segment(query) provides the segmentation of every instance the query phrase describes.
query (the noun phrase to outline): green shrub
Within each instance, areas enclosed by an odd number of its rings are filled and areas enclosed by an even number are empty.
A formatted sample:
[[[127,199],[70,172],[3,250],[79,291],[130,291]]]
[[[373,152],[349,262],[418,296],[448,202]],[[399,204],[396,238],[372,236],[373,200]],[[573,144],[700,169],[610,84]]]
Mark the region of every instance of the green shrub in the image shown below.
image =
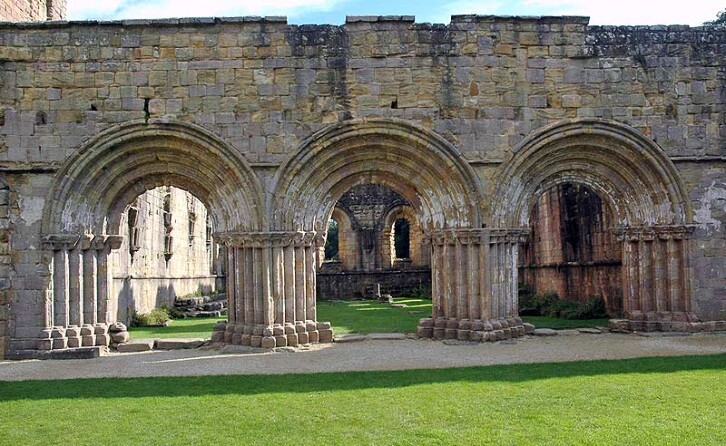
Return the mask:
[[[177,308],[173,306],[169,307],[165,305],[162,305],[161,308],[167,311],[171,319],[180,319],[184,318],[184,313],[180,310]]]
[[[594,296],[590,297],[584,302],[573,301],[562,299],[554,292],[547,292],[539,294],[525,293],[520,296],[520,315],[543,316],[554,318],[569,319],[594,319],[607,317],[607,313],[604,300],[601,296]]]
[[[169,323],[170,319],[170,315],[168,309],[161,307],[163,308],[157,308],[148,313],[135,313],[132,320],[132,326],[145,327],[163,326]]]

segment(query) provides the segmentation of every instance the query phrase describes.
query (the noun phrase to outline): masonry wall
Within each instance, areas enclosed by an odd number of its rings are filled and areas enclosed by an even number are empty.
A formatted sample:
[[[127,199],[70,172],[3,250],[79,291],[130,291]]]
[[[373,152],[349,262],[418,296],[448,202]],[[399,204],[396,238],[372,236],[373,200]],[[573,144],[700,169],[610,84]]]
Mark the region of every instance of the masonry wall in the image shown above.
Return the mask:
[[[725,236],[726,90],[726,33],[707,28],[669,27],[591,27],[580,17],[510,18],[454,16],[450,25],[416,24],[411,17],[357,17],[340,26],[289,26],[284,19],[197,19],[25,25],[0,24],[0,167],[8,185],[7,224],[11,265],[3,271],[11,308],[5,332],[19,333],[34,324],[48,284],[47,253],[41,250],[40,221],[51,181],[59,166],[88,140],[110,126],[134,120],[175,120],[199,124],[237,149],[249,161],[266,189],[278,168],[313,132],[352,117],[399,117],[429,129],[449,140],[480,175],[485,208],[495,172],[524,138],[548,124],[571,118],[597,118],[625,123],[652,139],[671,157],[688,187],[697,226],[693,243],[694,309],[701,317],[726,319],[726,273]]]
[[[0,4],[0,21],[19,22],[53,20],[63,20],[66,16],[66,0],[3,0]]]
[[[172,187],[160,187],[142,194],[132,204],[138,212],[135,229],[137,233],[136,238],[129,237],[130,228],[127,215],[122,220],[122,233],[124,241],[119,249],[112,252],[111,258],[114,301],[118,302],[116,314],[119,320],[128,322],[134,312],[145,313],[163,305],[172,308],[175,297],[203,293],[210,293],[216,289],[217,247],[211,237],[211,228],[207,228],[207,211],[203,203],[187,191]],[[169,212],[164,211],[164,196],[169,196]],[[165,240],[171,237],[171,245]]]

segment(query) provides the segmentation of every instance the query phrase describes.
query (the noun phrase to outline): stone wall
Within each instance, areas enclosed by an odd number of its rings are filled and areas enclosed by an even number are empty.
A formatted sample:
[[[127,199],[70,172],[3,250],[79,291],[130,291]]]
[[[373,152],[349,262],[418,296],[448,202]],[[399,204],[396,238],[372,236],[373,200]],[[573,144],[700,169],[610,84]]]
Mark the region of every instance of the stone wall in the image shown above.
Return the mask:
[[[3,0],[0,4],[0,21],[18,22],[25,21],[63,20],[66,16],[66,0]]]
[[[395,297],[410,296],[420,296],[429,297],[431,288],[431,270],[389,271],[367,272],[351,272],[343,273],[323,270],[317,273],[317,299],[322,300],[333,300],[374,299],[379,285],[381,294],[389,294]]]
[[[160,187],[148,191],[138,197],[132,204],[132,211],[127,211],[121,223],[121,230],[124,240],[120,248],[111,254],[112,273],[114,281],[112,293],[114,301],[118,302],[117,313],[118,320],[128,322],[134,311],[145,313],[163,305],[172,308],[175,297],[198,293],[210,293],[216,290],[216,280],[218,249],[212,238],[212,229],[207,218],[207,210],[203,203],[188,192],[172,187]],[[129,225],[129,218],[134,218],[134,225]],[[136,232],[133,238],[128,236],[131,231]]]
[[[64,252],[63,242],[44,250],[43,220],[52,231],[74,233],[87,222],[99,234],[114,215],[82,214],[88,207],[80,196],[63,211],[48,197],[72,197],[61,185],[75,181],[98,209],[110,209],[105,201],[131,198],[110,179],[96,188],[68,163],[119,153],[104,146],[123,147],[136,170],[88,165],[96,179],[111,171],[119,184],[136,184],[135,194],[160,185],[178,185],[210,203],[221,229],[255,231],[316,231],[324,228],[320,215],[329,215],[337,199],[356,183],[388,184],[416,207],[425,228],[502,227],[503,217],[520,211],[502,199],[509,197],[504,182],[535,196],[537,187],[569,180],[594,186],[617,210],[616,225],[696,225],[693,233],[674,231],[686,238],[674,252],[684,255],[683,277],[690,277],[690,309],[703,319],[726,319],[724,209],[726,32],[703,27],[591,27],[583,17],[502,18],[487,16],[454,16],[448,25],[414,23],[413,17],[350,17],[343,26],[288,25],[284,18],[197,19],[0,25],[0,165],[8,187],[8,228],[11,264],[3,276],[10,301],[10,318],[4,330],[15,340],[14,349],[33,345],[38,332],[48,321],[53,252]],[[571,138],[579,158],[563,156],[572,169],[538,177],[535,168],[520,189],[506,178],[516,178],[521,155],[550,141],[560,157]],[[185,155],[153,161],[120,136],[131,129],[144,138],[150,149]],[[517,259],[510,245],[516,244],[517,232],[497,251],[499,266]],[[461,243],[457,235],[448,235],[437,255]],[[328,153],[344,153],[351,164],[341,168],[339,160],[325,161]],[[629,174],[645,165],[657,181]],[[222,191],[230,178],[242,184],[242,192]],[[517,301],[493,309],[513,312]],[[507,283],[500,290],[503,297],[517,287]],[[613,175],[596,176],[605,165]]]

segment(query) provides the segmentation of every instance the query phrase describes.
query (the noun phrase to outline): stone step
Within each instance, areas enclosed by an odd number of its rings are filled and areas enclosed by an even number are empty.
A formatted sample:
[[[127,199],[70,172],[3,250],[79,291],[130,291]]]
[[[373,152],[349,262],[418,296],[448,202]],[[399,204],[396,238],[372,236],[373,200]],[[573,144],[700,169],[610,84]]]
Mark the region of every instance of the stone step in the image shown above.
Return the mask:
[[[152,350],[154,347],[155,340],[131,340],[131,341],[117,345],[116,348],[118,352],[122,353],[143,352]]]
[[[155,349],[162,350],[194,349],[202,346],[205,342],[205,340],[196,338],[194,339],[183,339],[157,339],[155,342]]]
[[[370,333],[367,337],[371,340],[403,340],[407,338],[407,335],[403,333]]]

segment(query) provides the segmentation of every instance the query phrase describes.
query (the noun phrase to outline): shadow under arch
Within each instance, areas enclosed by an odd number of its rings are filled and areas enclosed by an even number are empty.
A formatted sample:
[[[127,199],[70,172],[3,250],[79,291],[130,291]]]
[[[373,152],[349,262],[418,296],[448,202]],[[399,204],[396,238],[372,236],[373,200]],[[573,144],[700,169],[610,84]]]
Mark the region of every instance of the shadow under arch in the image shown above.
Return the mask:
[[[263,196],[258,178],[238,151],[207,130],[193,124],[178,122],[151,122],[135,121],[108,129],[84,144],[77,153],[67,160],[57,174],[48,196],[43,216],[42,234],[73,233],[114,234],[118,227],[118,213],[137,196],[149,189],[163,185],[174,185],[188,190],[206,204],[212,214],[218,231],[233,230],[257,230],[264,225]]]
[[[615,211],[619,226],[689,224],[692,220],[692,210],[685,186],[674,164],[657,144],[635,129],[622,123],[592,119],[578,119],[559,122],[544,128],[521,142],[513,151],[512,157],[504,163],[496,176],[493,199],[488,212],[493,227],[518,227],[527,225],[529,212],[536,198],[553,185],[569,182],[585,184],[606,198]]]
[[[362,118],[347,121],[324,129],[308,137],[298,150],[281,167],[276,174],[269,208],[273,209],[272,226],[277,230],[324,230],[335,202],[354,185],[369,183],[386,185],[406,198],[422,215],[421,221],[427,229],[477,227],[481,225],[480,205],[481,187],[477,176],[458,150],[443,138],[431,131],[402,120],[387,118]]]

